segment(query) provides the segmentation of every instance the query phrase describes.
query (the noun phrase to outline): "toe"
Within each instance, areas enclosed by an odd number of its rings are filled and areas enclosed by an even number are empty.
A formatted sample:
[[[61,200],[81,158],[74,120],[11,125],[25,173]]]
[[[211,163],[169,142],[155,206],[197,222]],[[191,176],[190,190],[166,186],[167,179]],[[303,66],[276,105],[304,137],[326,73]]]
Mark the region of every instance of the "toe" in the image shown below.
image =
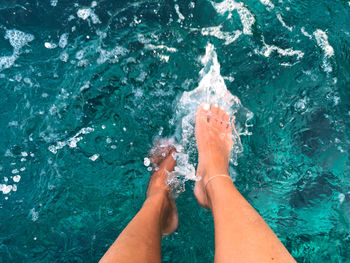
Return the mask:
[[[217,116],[220,110],[217,104],[211,106],[211,111],[213,115]]]
[[[208,121],[208,117],[210,106],[211,105],[207,103],[203,103],[198,107],[196,115],[196,123],[206,122]]]
[[[230,127],[229,118],[230,120],[230,115],[228,114],[224,111],[223,110],[222,119],[222,124],[223,124],[225,128],[229,128]]]

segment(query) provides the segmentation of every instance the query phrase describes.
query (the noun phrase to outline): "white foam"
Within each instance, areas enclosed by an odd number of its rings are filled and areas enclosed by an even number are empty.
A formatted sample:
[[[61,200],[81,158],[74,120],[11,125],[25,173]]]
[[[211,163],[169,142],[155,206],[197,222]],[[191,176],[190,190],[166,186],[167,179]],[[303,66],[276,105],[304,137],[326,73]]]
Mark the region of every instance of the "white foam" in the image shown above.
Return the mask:
[[[0,71],[12,67],[19,56],[21,52],[21,49],[30,42],[34,40],[34,36],[15,29],[10,29],[12,30],[7,30],[5,34],[5,39],[9,40],[10,44],[13,48],[13,54],[10,56],[6,56],[0,57]]]
[[[91,9],[89,8],[81,8],[83,9],[79,9],[77,12],[77,16],[82,19],[85,20],[89,17],[91,13]]]
[[[59,41],[59,47],[63,49],[64,48],[67,46],[68,42],[68,35],[69,34],[65,33],[61,35]]]
[[[144,164],[147,168],[150,164],[151,163],[149,158],[145,157],[144,160]]]
[[[99,58],[97,59],[97,63],[100,64],[102,64],[108,61],[108,62],[113,63],[118,62],[119,57],[124,56],[129,52],[127,49],[121,46],[118,46],[111,50],[105,50],[99,47],[97,50],[100,54]]]
[[[12,185],[0,184],[0,192],[1,190],[3,194],[7,194],[11,192],[12,188]]]
[[[201,29],[201,31],[202,35],[207,36],[213,36],[219,39],[225,40],[225,45],[228,45],[232,43],[237,40],[242,33],[242,31],[238,30],[236,30],[232,32],[225,32],[221,31],[222,27],[222,25],[217,26],[204,28]]]
[[[20,175],[16,175],[14,176],[13,177],[13,181],[17,183],[20,181],[21,177]]]
[[[180,11],[178,3],[177,5],[176,3],[174,7],[176,12],[178,16],[180,21],[185,19],[185,18],[181,12]]]
[[[307,32],[306,32],[304,27],[302,27],[301,30],[302,34],[310,39],[312,39],[312,35],[311,35]]]
[[[282,17],[281,14],[278,14],[276,15],[278,19],[282,25],[284,27],[291,32],[293,31],[293,27],[287,26]]]
[[[57,46],[55,43],[45,42],[44,45],[47,49],[55,49]]]
[[[341,205],[344,201],[345,199],[345,194],[341,193],[338,195],[338,199]]]
[[[60,54],[60,60],[64,62],[67,62],[69,57],[68,53],[64,52]]]
[[[145,49],[150,50],[156,51],[160,50],[162,52],[166,51],[167,52],[173,53],[177,52],[177,49],[173,47],[169,47],[165,45],[159,44],[161,45],[156,45],[149,43],[151,41],[147,39],[145,39],[143,35],[139,34],[138,36],[138,40],[142,43],[145,44]],[[168,62],[170,58],[170,56],[168,55],[162,54],[159,52],[154,52],[157,54],[161,61]]]
[[[82,19],[85,20],[87,20],[89,17],[94,25],[95,24],[101,23],[101,22],[98,17],[91,8],[82,8],[77,11],[77,16]]]
[[[214,7],[218,13],[222,15],[226,13],[227,12],[231,12],[235,10],[237,10],[238,13],[243,26],[243,33],[247,35],[251,35],[252,33],[252,27],[255,22],[255,18],[254,16],[244,4],[243,2],[236,2],[233,0],[224,0],[223,2],[219,3],[211,2]],[[232,16],[228,16],[229,19]]]
[[[263,41],[264,46],[260,51],[256,49],[255,48],[255,53],[262,55],[266,57],[269,57],[273,52],[277,52],[279,55],[293,57],[291,56],[296,56],[297,60],[301,60],[299,59],[303,58],[304,54],[302,51],[298,50],[294,50],[291,48],[283,49],[274,45],[270,45],[265,43],[264,38]]]
[[[99,157],[100,155],[99,154],[95,154],[93,155],[88,158],[92,161],[96,161]]]
[[[318,46],[322,49],[324,53],[323,62],[323,68],[327,73],[332,72],[332,67],[329,60],[333,55],[334,57],[334,51],[333,47],[329,44],[327,34],[323,31],[319,29],[317,29],[313,34],[316,40]]]
[[[50,145],[48,148],[48,150],[54,154],[56,154],[58,150],[63,148],[66,146],[70,146],[68,147],[73,148],[77,147],[77,143],[83,139],[82,135],[88,134],[94,131],[94,128],[90,127],[85,127],[87,128],[83,128],[72,137],[65,141],[59,141],[55,144],[57,145]]]
[[[177,52],[177,49],[172,47],[169,47],[164,45],[160,45],[146,44],[145,47],[146,49],[157,50],[163,50],[173,53]]]
[[[76,59],[79,60],[83,59],[85,51],[84,49],[79,51],[78,51],[75,56]]]
[[[36,210],[35,212],[35,208],[32,208],[30,211],[31,218],[33,222],[37,221],[39,217],[39,214]]]
[[[161,61],[168,62],[170,58],[170,56],[166,55],[158,55]]]
[[[96,1],[92,1],[91,6],[91,8],[93,8],[97,6],[97,2]]]
[[[12,56],[8,56],[0,57],[0,70],[1,72],[4,68],[5,69],[9,68],[13,66],[17,58],[17,56],[13,55]]]
[[[269,0],[260,0],[260,1],[263,5],[267,6],[272,9],[273,7],[274,9],[274,4]]]
[[[13,30],[7,30],[5,35],[5,39],[8,39],[15,52],[13,53],[17,53],[19,50],[30,42],[34,40],[34,36],[15,29],[11,29]]]
[[[53,7],[57,6],[58,0],[50,0],[51,7],[52,5]]]
[[[334,55],[334,51],[333,47],[329,44],[328,39],[328,38],[327,34],[323,31],[319,29],[317,29],[313,34],[317,42],[317,44],[321,47],[325,54],[325,56],[329,58],[333,56]]]

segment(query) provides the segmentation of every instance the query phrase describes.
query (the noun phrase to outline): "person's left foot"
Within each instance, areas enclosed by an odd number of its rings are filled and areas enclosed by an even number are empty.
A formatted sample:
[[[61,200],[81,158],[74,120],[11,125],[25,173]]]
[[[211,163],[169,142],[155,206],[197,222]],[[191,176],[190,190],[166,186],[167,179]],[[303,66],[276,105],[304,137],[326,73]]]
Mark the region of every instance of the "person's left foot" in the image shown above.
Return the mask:
[[[165,199],[164,217],[163,227],[162,225],[161,231],[163,235],[169,235],[175,231],[178,225],[178,216],[177,209],[175,203],[173,199],[170,195],[171,189],[167,183],[167,179],[168,173],[174,170],[175,164],[176,162],[171,153],[176,152],[175,148],[170,150],[160,152],[158,151],[156,155],[160,154],[161,156],[152,156],[151,158],[153,166],[157,167],[156,171],[152,175],[150,179],[146,195],[148,200],[149,199],[154,197],[157,198]],[[163,157],[166,153],[166,158]],[[162,156],[163,158],[159,158]]]

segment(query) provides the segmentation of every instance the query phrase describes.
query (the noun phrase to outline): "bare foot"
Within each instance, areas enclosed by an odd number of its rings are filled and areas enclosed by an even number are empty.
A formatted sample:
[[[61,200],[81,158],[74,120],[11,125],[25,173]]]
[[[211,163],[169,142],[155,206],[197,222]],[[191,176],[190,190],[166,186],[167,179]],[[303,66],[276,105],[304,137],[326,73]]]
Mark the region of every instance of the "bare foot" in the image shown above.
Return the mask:
[[[230,122],[230,116],[222,109],[217,106],[206,104],[201,104],[198,108],[196,115],[195,133],[197,142],[198,154],[198,159],[197,176],[202,178],[195,183],[194,193],[199,204],[205,208],[209,208],[211,207],[209,199],[206,192],[205,186],[209,178],[216,175],[229,175],[228,171],[229,167],[229,160],[230,152],[233,146],[231,123]]]
[[[169,235],[177,229],[178,223],[178,216],[177,209],[175,203],[173,199],[170,195],[171,190],[169,186],[166,182],[167,178],[167,173],[173,171],[175,166],[176,161],[171,154],[176,151],[173,147],[171,150],[167,146],[165,151],[157,151],[156,155],[153,155],[151,158],[153,166],[157,167],[157,171],[154,172],[151,177],[149,182],[146,196],[149,200],[153,198],[160,198],[163,200],[165,200],[163,210],[163,223],[161,229],[162,235]],[[164,154],[166,155],[164,158]]]

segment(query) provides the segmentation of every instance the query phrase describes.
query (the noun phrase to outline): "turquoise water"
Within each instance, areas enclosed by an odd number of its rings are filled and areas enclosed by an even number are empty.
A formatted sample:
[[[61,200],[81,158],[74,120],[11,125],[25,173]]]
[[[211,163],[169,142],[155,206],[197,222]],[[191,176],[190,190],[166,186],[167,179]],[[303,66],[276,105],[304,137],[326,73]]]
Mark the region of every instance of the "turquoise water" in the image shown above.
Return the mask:
[[[180,226],[172,236],[163,239],[162,262],[212,262],[214,253],[214,234],[211,213],[198,206],[192,194],[195,159],[190,106],[208,97],[196,95],[194,101],[186,100],[186,94],[213,86],[218,88],[214,93],[215,100],[222,101],[237,117],[243,152],[232,156],[231,173],[238,188],[269,224],[298,262],[350,262],[350,178],[349,174],[350,78],[350,1],[332,1],[268,0],[236,2],[228,0],[222,2],[200,1],[69,1],[65,0],[25,1],[4,1],[0,2],[0,124],[0,262],[97,262],[142,205],[150,173],[143,162],[155,138],[175,136],[178,143],[183,146],[182,169],[178,176],[183,191],[177,199]],[[239,99],[244,107],[236,101],[231,103],[224,94],[226,88]]]

